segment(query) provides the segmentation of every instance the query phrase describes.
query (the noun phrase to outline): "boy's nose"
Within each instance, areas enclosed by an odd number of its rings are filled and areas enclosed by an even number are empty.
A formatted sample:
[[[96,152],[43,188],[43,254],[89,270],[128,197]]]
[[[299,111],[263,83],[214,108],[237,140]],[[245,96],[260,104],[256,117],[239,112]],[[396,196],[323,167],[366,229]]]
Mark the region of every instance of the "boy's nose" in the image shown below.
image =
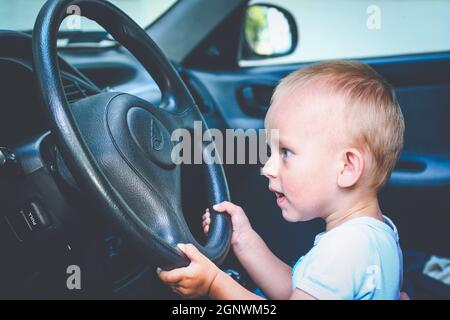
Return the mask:
[[[278,162],[276,158],[272,155],[268,160],[264,166],[261,170],[261,174],[267,177],[268,178],[276,178],[278,174]]]

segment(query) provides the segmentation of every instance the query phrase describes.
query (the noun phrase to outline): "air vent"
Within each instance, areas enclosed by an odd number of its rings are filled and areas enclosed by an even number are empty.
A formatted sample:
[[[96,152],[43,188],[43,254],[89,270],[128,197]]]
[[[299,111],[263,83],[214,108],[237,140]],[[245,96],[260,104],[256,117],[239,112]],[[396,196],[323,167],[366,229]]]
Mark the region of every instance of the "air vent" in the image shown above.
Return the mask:
[[[62,80],[65,93],[69,103],[73,103],[92,94],[92,92],[88,89],[84,88],[83,86],[76,82],[68,78],[64,77],[63,76]]]

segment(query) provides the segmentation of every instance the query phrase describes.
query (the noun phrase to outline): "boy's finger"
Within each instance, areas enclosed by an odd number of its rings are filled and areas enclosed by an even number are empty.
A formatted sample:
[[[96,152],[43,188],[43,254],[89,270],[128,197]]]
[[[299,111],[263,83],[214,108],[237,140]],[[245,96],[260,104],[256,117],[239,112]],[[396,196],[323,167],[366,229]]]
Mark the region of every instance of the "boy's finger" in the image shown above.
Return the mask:
[[[235,214],[242,210],[240,207],[230,202],[226,201],[222,202],[213,206],[214,210],[218,211],[219,212],[223,212],[225,211],[231,215]]]
[[[211,221],[210,217],[207,217],[203,219],[202,222],[203,224],[207,223],[205,224],[210,224],[211,222]]]
[[[193,244],[177,244],[178,248],[185,253],[186,256],[192,261],[197,261],[201,260],[204,256]]]
[[[164,271],[159,268],[158,267],[157,272],[157,273],[160,279],[164,282],[168,284],[173,285],[181,281],[184,277],[185,272],[185,268],[180,268],[169,271]]]

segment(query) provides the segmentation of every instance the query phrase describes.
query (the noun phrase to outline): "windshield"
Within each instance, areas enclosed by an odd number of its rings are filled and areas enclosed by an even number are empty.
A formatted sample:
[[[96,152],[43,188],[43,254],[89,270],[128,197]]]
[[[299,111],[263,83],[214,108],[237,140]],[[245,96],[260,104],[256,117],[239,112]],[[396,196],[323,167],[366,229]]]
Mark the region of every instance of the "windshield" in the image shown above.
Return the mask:
[[[0,0],[0,29],[4,29],[20,31],[28,31],[32,30],[36,18],[40,9],[47,0]],[[114,4],[123,10],[143,28],[148,26],[160,16],[176,2],[176,0],[109,0]],[[74,19],[69,17],[64,20],[60,28],[61,31],[74,31],[81,32],[102,31],[103,29],[95,22],[82,17],[81,19]],[[76,6],[67,11],[72,14],[78,14]]]

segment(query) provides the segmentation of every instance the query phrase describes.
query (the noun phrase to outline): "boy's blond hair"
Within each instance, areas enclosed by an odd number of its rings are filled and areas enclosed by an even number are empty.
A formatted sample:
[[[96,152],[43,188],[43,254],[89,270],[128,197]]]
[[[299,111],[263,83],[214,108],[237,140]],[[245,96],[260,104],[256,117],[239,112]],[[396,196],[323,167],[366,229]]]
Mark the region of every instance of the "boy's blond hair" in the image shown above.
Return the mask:
[[[330,92],[343,98],[346,117],[345,126],[354,142],[361,146],[371,154],[374,161],[372,172],[373,180],[370,185],[378,191],[386,182],[396,163],[403,145],[404,123],[402,112],[391,86],[376,72],[366,64],[354,61],[330,61],[312,65],[295,71],[282,80],[277,87],[272,98],[272,104],[282,92],[297,90],[313,83],[320,83]]]

